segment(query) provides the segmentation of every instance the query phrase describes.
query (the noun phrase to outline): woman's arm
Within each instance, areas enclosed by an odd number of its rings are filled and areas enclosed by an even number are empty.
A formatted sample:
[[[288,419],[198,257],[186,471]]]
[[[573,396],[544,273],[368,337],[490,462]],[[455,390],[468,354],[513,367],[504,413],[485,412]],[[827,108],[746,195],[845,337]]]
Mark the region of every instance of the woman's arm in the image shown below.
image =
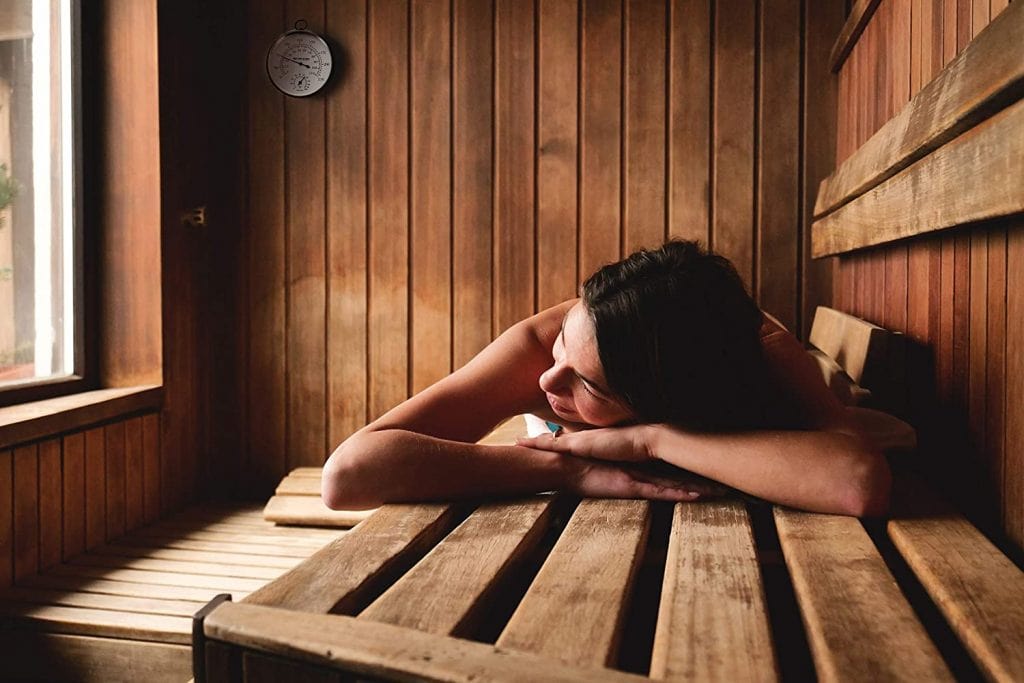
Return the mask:
[[[553,438],[541,437],[519,440],[522,445],[587,458],[635,461],[660,460],[769,501],[811,511],[859,516],[881,515],[887,510],[890,485],[890,473],[885,459],[854,432],[842,430],[788,431],[759,431],[711,434],[689,432],[667,425],[636,425],[586,431]]]

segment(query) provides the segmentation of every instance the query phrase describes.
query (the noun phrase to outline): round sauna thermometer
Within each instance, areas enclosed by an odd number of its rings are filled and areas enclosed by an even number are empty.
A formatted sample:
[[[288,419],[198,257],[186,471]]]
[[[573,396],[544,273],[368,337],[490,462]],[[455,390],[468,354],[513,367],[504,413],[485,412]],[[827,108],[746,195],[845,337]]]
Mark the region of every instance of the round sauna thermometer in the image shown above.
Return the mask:
[[[305,97],[315,94],[325,86],[331,74],[333,60],[329,45],[321,36],[306,29],[307,22],[300,20],[295,23],[294,28],[280,35],[274,42],[268,52],[266,62],[267,73],[272,83],[284,94],[295,97]]]

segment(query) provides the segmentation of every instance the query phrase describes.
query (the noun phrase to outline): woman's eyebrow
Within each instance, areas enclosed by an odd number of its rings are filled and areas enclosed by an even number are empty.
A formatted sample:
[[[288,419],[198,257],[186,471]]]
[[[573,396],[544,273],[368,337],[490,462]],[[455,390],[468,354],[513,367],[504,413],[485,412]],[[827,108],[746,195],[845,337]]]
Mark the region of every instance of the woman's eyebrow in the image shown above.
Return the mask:
[[[593,387],[606,397],[611,398],[613,394],[598,383],[582,375],[573,368],[573,373],[580,379]],[[560,328],[560,335],[562,335],[564,344],[564,328],[569,312],[568,310],[563,317]]]

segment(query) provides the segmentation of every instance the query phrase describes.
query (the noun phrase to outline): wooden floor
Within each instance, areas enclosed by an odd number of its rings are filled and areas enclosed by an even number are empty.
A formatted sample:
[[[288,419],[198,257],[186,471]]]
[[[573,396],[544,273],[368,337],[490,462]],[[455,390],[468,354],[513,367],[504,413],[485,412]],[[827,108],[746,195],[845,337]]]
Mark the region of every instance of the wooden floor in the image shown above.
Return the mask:
[[[98,679],[110,680],[185,681],[191,677],[191,616],[218,593],[229,593],[237,601],[286,572],[346,531],[342,530],[277,526],[263,519],[262,505],[227,506],[219,504],[193,507],[76,557],[38,575],[28,577],[0,593],[0,681],[22,678],[69,680]]]

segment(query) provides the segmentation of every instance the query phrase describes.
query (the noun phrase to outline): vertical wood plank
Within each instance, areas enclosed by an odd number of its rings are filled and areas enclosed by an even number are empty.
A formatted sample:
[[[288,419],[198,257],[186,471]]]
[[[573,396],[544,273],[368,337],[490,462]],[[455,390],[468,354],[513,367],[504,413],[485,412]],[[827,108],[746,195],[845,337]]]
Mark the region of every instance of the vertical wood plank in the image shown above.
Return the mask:
[[[956,0],[956,44],[957,54],[963,50],[970,41],[973,35],[973,0]]]
[[[989,490],[998,498],[1001,519],[1005,519],[1008,508],[1003,492],[1005,486],[1004,477],[1006,408],[1007,288],[1007,222],[1001,222],[989,228],[987,262],[987,293],[986,300],[987,318],[985,364],[985,418],[984,431]]]
[[[45,569],[61,562],[62,542],[62,498],[61,443],[59,439],[50,439],[38,444],[39,472],[39,557],[40,569]]]
[[[846,71],[841,72],[837,83],[827,67],[832,37],[839,34],[844,18],[843,1],[832,1],[820,3],[803,3],[804,44],[803,49],[803,79],[801,97],[803,166],[801,194],[801,219],[802,259],[799,316],[802,339],[807,340],[817,305],[832,304],[836,293],[833,287],[833,274],[838,273],[840,260],[836,258],[811,260],[810,251],[810,225],[819,182],[835,168],[840,135],[845,134],[841,124],[845,118],[846,103],[844,99]]]
[[[495,146],[493,276],[494,281],[492,336],[496,336],[516,322],[532,314],[534,307],[534,71],[534,3],[521,0],[497,0],[495,24]]]
[[[261,3],[260,10],[249,12],[248,141],[247,215],[249,236],[248,261],[248,331],[246,337],[248,346],[247,395],[248,469],[253,480],[269,487],[285,473],[285,430],[287,419],[285,392],[285,365],[287,357],[285,341],[285,259],[284,96],[277,92],[266,76],[265,52],[285,24],[282,0]],[[154,478],[147,468],[146,519],[151,522],[159,513],[159,505],[149,497],[154,480],[167,488],[171,482],[166,479]],[[145,435],[151,425],[144,424]]]
[[[68,434],[62,439],[63,503],[62,559],[67,560],[85,551],[86,507],[85,438],[83,433]]]
[[[491,308],[492,208],[493,155],[492,151],[493,79],[493,1],[455,0],[453,25],[453,164],[453,303],[452,368],[461,367],[490,341],[492,312]]]
[[[369,29],[368,36],[368,172],[370,229],[369,236],[369,408],[371,421],[406,398],[408,389],[408,120],[408,16],[405,4],[393,1],[368,4]]]
[[[143,502],[143,520],[148,523],[157,520],[161,513],[161,457],[160,434],[160,420],[158,414],[150,414],[142,417],[143,476],[144,483]],[[65,452],[67,449],[67,441],[65,441]]]
[[[668,228],[670,237],[699,241],[707,246],[710,238],[710,169],[709,160],[711,81],[712,58],[711,51],[711,0],[671,0],[669,8],[669,71],[668,134],[669,156],[667,172],[669,180]]]
[[[410,359],[412,392],[418,392],[447,375],[451,370],[451,155],[451,91],[450,0],[432,3],[412,2],[411,108],[411,266],[411,334]]]
[[[142,525],[144,513],[144,461],[142,417],[135,417],[124,422],[126,488],[125,511],[125,523],[126,531],[131,531]]]
[[[621,196],[621,178],[622,8],[619,0],[583,0],[580,99],[580,185],[579,276],[583,281],[603,265],[618,260],[620,252]]]
[[[760,5],[760,36],[761,56],[758,76],[759,86],[757,155],[759,168],[757,192],[757,300],[760,307],[774,315],[790,330],[798,330],[799,232],[794,229],[799,223],[800,200],[799,175],[793,172],[800,167],[800,47],[801,3],[797,0],[764,0]]]
[[[90,549],[106,541],[106,499],[105,472],[105,435],[102,426],[85,431],[85,549]]]
[[[995,18],[999,13],[1007,8],[1010,0],[991,0],[991,18]]]
[[[754,130],[754,89],[755,3],[728,0],[716,4],[714,35],[715,64],[714,69],[714,162],[712,200],[712,249],[730,259],[749,289],[755,289],[753,256]]]
[[[577,219],[578,87],[579,13],[578,0],[539,0],[537,135],[537,308],[543,310],[576,295],[577,271]]]
[[[623,130],[624,160],[623,235],[624,253],[628,254],[640,248],[660,247],[666,236],[665,194],[666,180],[665,157],[666,122],[665,118],[666,106],[667,6],[663,3],[655,3],[644,0],[624,0],[625,81],[623,87]]]
[[[13,509],[14,531],[14,581],[38,572],[39,564],[39,509],[38,486],[38,450],[35,444],[13,449]]]
[[[288,427],[287,432],[287,467],[322,464],[327,454],[326,419],[326,366],[325,181],[325,105],[323,97],[289,98],[285,104],[285,177],[287,232],[287,296],[286,321]],[[322,33],[324,29],[324,0],[287,0],[286,11],[289,25],[299,18],[306,20],[311,31]]]
[[[123,422],[116,422],[104,427],[106,462],[105,480],[106,488],[106,537],[108,541],[125,533],[126,505],[126,471],[125,430]]]
[[[1004,482],[1004,527],[1008,536],[1019,550],[1024,551],[1024,410],[1020,410],[1024,403],[1024,335],[1019,331],[1024,330],[1024,223],[1017,219],[1007,230],[1006,299],[1005,405],[1006,411]]]
[[[14,574],[14,533],[13,512],[14,486],[13,473],[13,456],[11,450],[0,450],[0,589],[12,585]]]
[[[971,37],[977,36],[988,24],[990,20],[990,0],[972,0],[971,5],[972,5],[971,30]]]
[[[917,85],[920,78],[920,48],[914,46],[915,35],[913,10],[920,11],[920,4],[912,5],[906,2],[891,4],[890,19],[892,23],[887,33],[887,42],[885,47],[888,57],[882,59],[887,68],[891,69],[890,91],[891,99],[882,121],[882,125],[894,116],[909,102],[913,87]],[[908,267],[909,253],[907,244],[889,245],[884,254],[884,290],[881,294],[883,319],[886,328],[903,332],[907,331],[908,305]],[[903,386],[903,380],[897,380],[897,386]]]
[[[327,3],[327,32],[345,47],[344,77],[326,102],[327,225],[326,244],[328,258],[327,393],[328,447],[334,447],[367,422],[367,243],[366,146],[367,134],[366,111],[366,0],[343,0]]]
[[[949,63],[957,54],[957,0],[943,0],[942,62],[943,67]]]

